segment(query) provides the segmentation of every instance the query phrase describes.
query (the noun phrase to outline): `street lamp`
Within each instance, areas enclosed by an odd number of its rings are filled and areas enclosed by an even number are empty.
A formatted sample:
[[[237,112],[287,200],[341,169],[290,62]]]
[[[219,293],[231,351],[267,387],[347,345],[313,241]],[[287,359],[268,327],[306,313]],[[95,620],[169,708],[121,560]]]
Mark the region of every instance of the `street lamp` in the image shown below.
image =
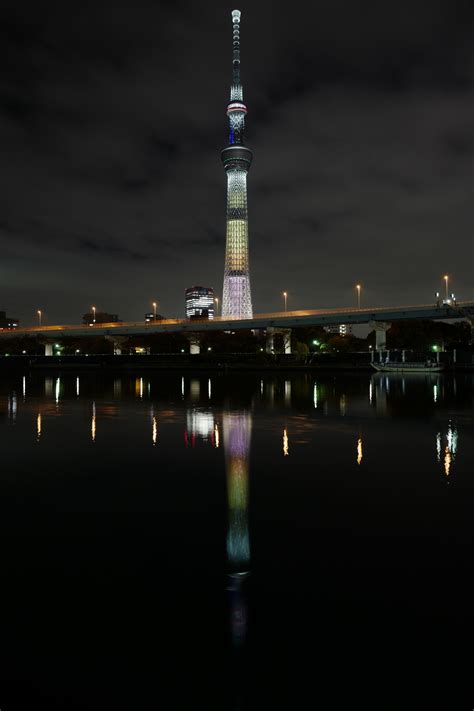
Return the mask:
[[[93,316],[93,322],[95,325],[96,321],[96,307],[94,306],[92,306]]]
[[[154,318],[155,322],[156,321],[157,313],[157,302],[152,302]]]
[[[41,328],[42,322],[42,311],[38,309],[37,312],[38,317],[39,325]]]
[[[287,296],[288,296],[286,291],[283,292],[284,302],[284,307],[285,313],[287,310]]]
[[[360,310],[361,306],[361,286],[362,285],[358,284],[356,286],[357,291],[358,303],[358,307]]]
[[[448,301],[448,295],[449,281],[449,277],[450,276],[446,275],[443,277],[445,281],[446,297],[446,301]]]

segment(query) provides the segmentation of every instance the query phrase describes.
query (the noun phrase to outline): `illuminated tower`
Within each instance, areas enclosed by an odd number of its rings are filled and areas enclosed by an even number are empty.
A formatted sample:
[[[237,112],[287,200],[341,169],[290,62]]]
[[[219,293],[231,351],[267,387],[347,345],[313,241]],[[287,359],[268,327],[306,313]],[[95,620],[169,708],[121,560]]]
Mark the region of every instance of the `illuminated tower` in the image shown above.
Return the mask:
[[[227,107],[227,114],[229,122],[229,145],[222,152],[221,157],[227,176],[227,213],[226,246],[222,308],[222,317],[252,318],[252,306],[249,273],[248,239],[247,188],[247,174],[252,161],[252,151],[244,145],[244,127],[247,110],[243,100],[243,90],[240,80],[240,11],[235,9],[232,13],[233,31],[233,79],[230,92],[230,102]]]

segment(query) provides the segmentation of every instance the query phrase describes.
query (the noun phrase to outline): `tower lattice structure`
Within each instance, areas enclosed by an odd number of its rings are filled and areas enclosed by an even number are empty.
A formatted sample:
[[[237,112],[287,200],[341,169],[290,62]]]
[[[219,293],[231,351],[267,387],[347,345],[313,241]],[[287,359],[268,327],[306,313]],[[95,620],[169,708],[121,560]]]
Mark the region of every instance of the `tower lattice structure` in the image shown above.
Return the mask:
[[[222,307],[222,317],[252,318],[252,305],[249,272],[247,191],[247,176],[252,160],[252,151],[244,145],[244,132],[247,109],[243,101],[243,90],[240,77],[240,24],[241,12],[235,9],[232,13],[233,33],[233,79],[230,92],[230,101],[227,107],[227,113],[229,125],[229,144],[222,152],[221,157],[227,177],[227,212],[226,245]]]

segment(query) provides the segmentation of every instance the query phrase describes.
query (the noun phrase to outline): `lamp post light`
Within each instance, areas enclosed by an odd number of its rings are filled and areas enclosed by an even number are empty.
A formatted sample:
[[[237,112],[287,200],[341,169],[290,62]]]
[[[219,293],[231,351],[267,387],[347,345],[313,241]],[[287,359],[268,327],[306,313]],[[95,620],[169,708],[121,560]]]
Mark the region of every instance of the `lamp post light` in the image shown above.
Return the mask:
[[[446,275],[443,277],[445,281],[446,297],[446,301],[448,301],[449,295],[448,297],[449,281],[449,277],[450,276]]]
[[[359,284],[356,285],[358,304],[358,309],[362,308],[361,307],[361,285]]]
[[[157,302],[152,302],[153,310],[154,319],[156,322],[157,312]]]
[[[96,307],[94,306],[92,306],[93,316],[93,322],[95,325],[96,321]]]
[[[284,302],[284,307],[285,313],[287,310],[287,297],[288,295],[286,291],[283,292]]]
[[[38,317],[39,325],[41,328],[42,322],[42,311],[38,309],[37,312]]]

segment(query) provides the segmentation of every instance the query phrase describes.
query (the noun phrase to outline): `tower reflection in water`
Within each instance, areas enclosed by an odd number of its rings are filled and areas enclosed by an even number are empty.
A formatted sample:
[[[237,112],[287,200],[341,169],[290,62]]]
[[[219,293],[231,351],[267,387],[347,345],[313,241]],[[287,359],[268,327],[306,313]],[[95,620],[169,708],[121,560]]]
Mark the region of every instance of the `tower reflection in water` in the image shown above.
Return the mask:
[[[244,582],[250,571],[250,549],[248,519],[248,487],[249,457],[252,421],[249,413],[242,411],[237,412],[223,412],[223,438],[226,467],[228,506],[228,518],[227,551],[229,570],[227,591],[229,596],[232,644],[235,650],[240,649],[245,641],[247,626],[247,606],[244,588]]]

